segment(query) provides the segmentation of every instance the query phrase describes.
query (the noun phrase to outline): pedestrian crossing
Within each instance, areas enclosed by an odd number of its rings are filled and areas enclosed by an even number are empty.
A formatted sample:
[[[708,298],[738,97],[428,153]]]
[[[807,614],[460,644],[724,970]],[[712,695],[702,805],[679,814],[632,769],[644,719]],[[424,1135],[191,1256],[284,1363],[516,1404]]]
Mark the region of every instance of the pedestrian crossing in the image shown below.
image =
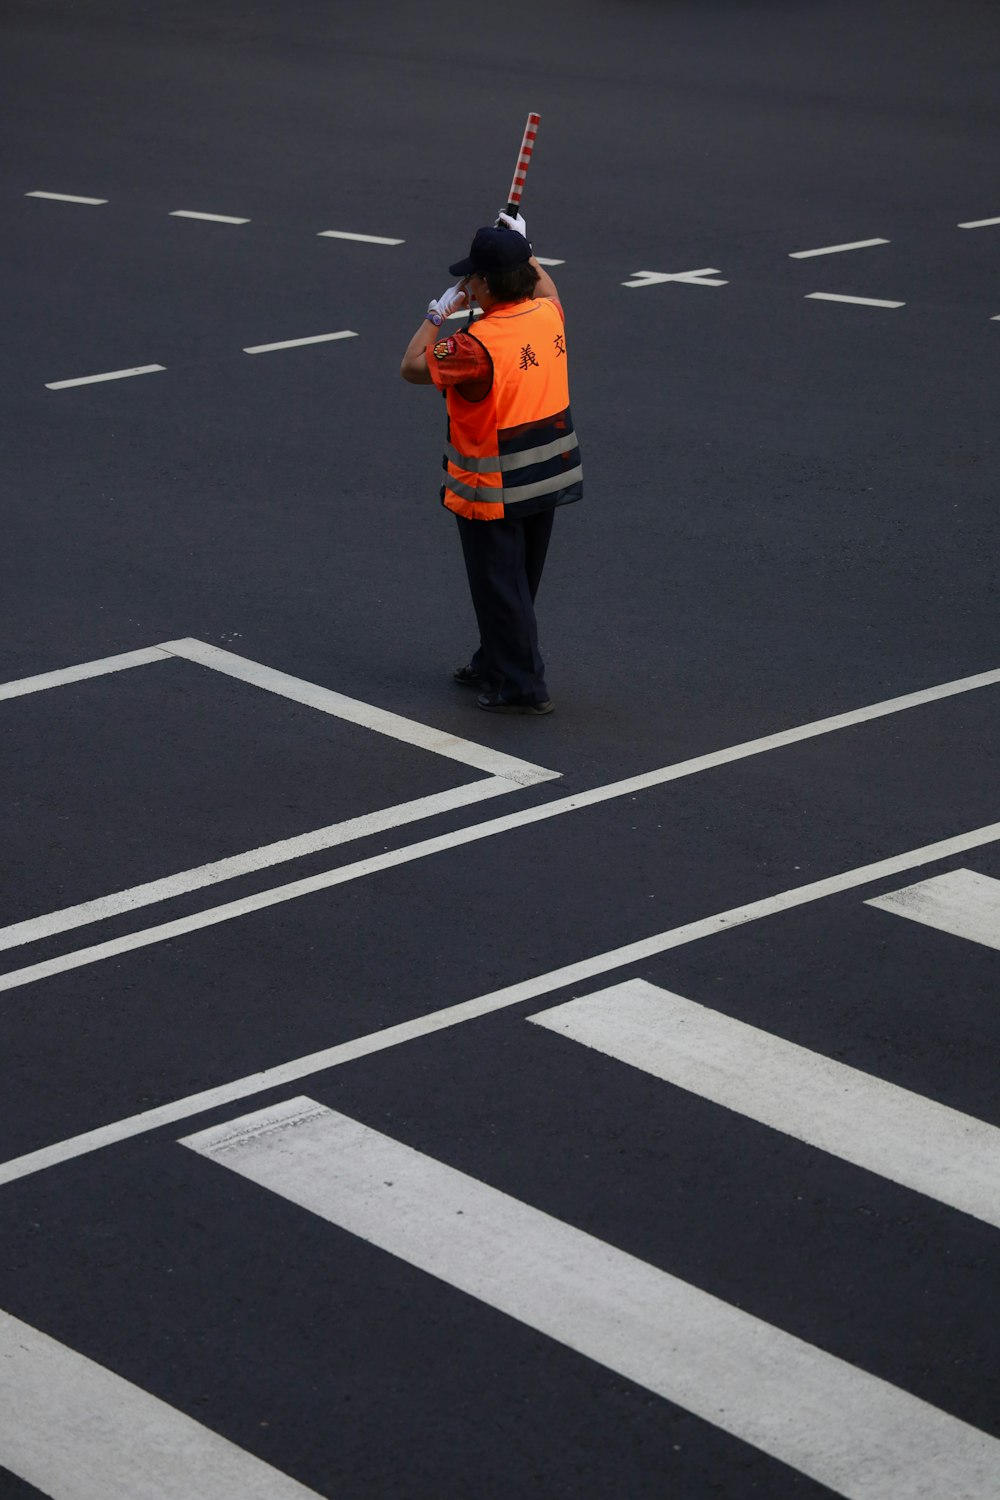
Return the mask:
[[[883,1177],[1000,1228],[1000,1129],[728,1017],[637,978],[531,1015],[530,1021]]]
[[[0,1310],[0,1414],[2,1418],[1,1464],[46,1494],[65,1500],[223,1500],[317,1500],[316,1494],[188,1416],[20,1320]]]
[[[1000,1492],[1000,1439],[879,1374],[768,1317],[619,1247],[613,1222],[593,1234],[539,1204],[441,1160],[438,1156],[312,1097],[298,1096],[185,1135],[178,1142],[213,1172],[220,1168],[286,1205],[288,1244],[299,1245],[298,1211],[433,1279],[441,1298],[467,1298],[669,1403],[846,1500],[993,1500]],[[1000,1227],[1000,1128],[735,1018],[649,980],[637,977],[504,1019],[532,1039],[543,1033],[597,1056],[602,1069],[630,1069],[727,1112],[735,1136],[745,1120],[991,1227]],[[220,1434],[7,1313],[0,1316],[0,1449],[0,1463],[58,1500],[174,1500],[195,1493],[207,1500],[304,1497],[337,1491],[306,1488]],[[958,869],[863,903],[988,947],[998,880]],[[314,1233],[304,1274],[321,1283],[328,1270]]]
[[[502,1192],[308,1098],[300,1097],[184,1138],[186,1147],[482,1301],[696,1414],[853,1500],[911,1500],[945,1493],[971,1500],[995,1500],[1000,1472],[1000,1442],[877,1378]]]
[[[868,905],[1000,951],[1000,880],[966,869],[959,869],[938,875],[869,901]]]

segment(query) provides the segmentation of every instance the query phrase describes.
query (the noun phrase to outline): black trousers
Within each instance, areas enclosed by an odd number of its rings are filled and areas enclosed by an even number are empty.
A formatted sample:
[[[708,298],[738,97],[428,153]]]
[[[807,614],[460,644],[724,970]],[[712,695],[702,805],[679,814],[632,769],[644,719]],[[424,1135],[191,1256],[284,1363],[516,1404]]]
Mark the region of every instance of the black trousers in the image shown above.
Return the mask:
[[[456,515],[472,599],[480,632],[480,645],[470,663],[505,696],[544,700],[549,697],[544,678],[544,664],[539,651],[534,606],[551,533],[554,512],[551,508],[529,516],[488,521],[474,520]]]

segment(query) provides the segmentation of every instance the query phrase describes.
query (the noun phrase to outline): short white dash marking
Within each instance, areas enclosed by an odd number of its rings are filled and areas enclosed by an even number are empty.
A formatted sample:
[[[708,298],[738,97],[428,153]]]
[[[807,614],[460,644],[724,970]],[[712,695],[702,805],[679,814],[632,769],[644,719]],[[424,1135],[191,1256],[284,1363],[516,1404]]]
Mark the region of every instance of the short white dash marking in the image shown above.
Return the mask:
[[[82,377],[54,382],[46,383],[46,389],[57,390],[71,387],[117,380],[165,370],[164,366],[157,364],[152,364],[140,367],[133,367],[86,377]]]
[[[332,341],[358,337],[357,332],[346,330],[336,332],[255,346],[245,347],[243,351],[248,354],[258,354]]]
[[[905,306],[905,302],[867,298],[829,293],[818,292],[807,295],[807,299],[827,301],[893,309]]]
[[[974,229],[993,226],[1000,225],[1000,217],[995,217],[977,221],[971,221],[959,224],[957,227],[961,229]]]
[[[870,900],[866,904],[1000,951],[1000,880],[962,868],[942,874]]]
[[[401,239],[351,232],[329,230],[320,232],[318,237],[327,237],[346,240],[390,246],[402,245],[405,241]]]
[[[318,1500],[316,1493],[103,1366],[5,1312],[0,1313],[0,1464],[54,1500],[200,1500]]]
[[[636,978],[529,1016],[535,1023],[737,1113],[990,1224],[1000,1228],[1000,1129]],[[1000,947],[1000,882],[995,882],[993,920]]]
[[[85,205],[98,206],[107,204],[109,200],[97,198],[36,190],[25,194],[25,196],[37,198]]]
[[[566,264],[564,259],[540,257],[535,257],[539,265],[546,266],[558,266]]]
[[[790,253],[790,258],[807,258],[889,244],[890,240],[878,238],[842,244]]]
[[[203,212],[183,210],[171,211],[169,216],[235,225],[242,225],[252,222],[247,218],[243,218]]]
[[[535,1207],[302,1096],[186,1138],[182,1144],[212,1161],[688,1411],[852,1500],[917,1500],[931,1496],[961,1496],[963,1500],[996,1500],[1000,1441],[885,1381]]]

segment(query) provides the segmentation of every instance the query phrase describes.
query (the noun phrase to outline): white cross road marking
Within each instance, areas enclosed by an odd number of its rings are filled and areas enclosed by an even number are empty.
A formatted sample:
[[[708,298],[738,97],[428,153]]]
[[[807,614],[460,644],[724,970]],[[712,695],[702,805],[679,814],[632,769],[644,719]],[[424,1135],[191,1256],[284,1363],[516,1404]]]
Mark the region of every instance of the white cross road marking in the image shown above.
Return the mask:
[[[883,245],[890,243],[887,239],[875,238],[864,241],[848,243],[791,253],[789,258],[807,258]]]
[[[930,1496],[961,1496],[963,1500],[996,1500],[1000,1442],[902,1389],[562,1220],[303,1096],[185,1138],[184,1146],[228,1169],[706,1420],[852,1500],[916,1500]]]
[[[708,280],[718,275],[716,268],[703,268],[681,273],[662,273],[651,271],[639,271],[632,273],[633,279],[621,283],[624,287],[635,288],[673,281],[702,286],[723,286],[729,284],[726,280]]]
[[[893,301],[819,292],[806,295],[806,300],[819,300],[893,309],[904,307],[906,302],[898,301]]]
[[[1000,1130],[987,1123],[637,978],[530,1015],[532,1022],[754,1121],[1000,1228]],[[993,919],[1000,940],[1000,882],[995,882]]]
[[[963,868],[936,876],[866,902],[871,906],[1000,951],[1000,880]]]

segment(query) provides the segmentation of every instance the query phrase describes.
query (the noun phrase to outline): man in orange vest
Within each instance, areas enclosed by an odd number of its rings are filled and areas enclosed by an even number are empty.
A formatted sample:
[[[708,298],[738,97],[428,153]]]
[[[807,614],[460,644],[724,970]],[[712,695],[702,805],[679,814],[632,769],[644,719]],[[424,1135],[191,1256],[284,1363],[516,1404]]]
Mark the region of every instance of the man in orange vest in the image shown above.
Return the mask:
[[[461,280],[429,305],[425,319],[410,342],[400,367],[403,378],[415,384],[434,384],[446,394],[448,423],[441,502],[456,515],[481,644],[469,663],[452,674],[457,682],[480,689],[476,704],[486,711],[540,715],[553,711],[538,645],[534,603],[549,541],[555,507],[582,497],[582,467],[569,404],[567,347],[563,313],[554,282],[533,257],[522,218],[501,214],[496,226],[477,230],[468,257],[449,268]],[[475,302],[483,314],[467,331],[447,333],[444,319]]]

